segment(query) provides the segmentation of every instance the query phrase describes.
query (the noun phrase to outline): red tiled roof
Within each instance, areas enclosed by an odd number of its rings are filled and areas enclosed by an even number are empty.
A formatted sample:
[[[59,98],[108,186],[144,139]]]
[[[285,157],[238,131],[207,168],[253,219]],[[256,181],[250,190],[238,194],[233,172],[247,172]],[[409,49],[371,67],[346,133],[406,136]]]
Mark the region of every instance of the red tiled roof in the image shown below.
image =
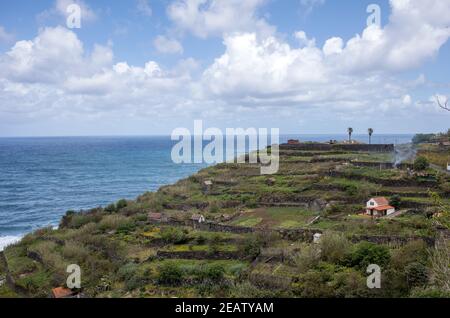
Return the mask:
[[[58,287],[53,289],[52,288],[52,293],[54,298],[63,298],[71,296],[75,293],[71,290],[63,287]]]
[[[162,218],[162,214],[160,213],[149,213],[148,217],[152,219],[160,219]]]
[[[389,201],[384,197],[379,197],[371,199],[375,201],[377,205],[382,206],[387,206],[389,205]]]
[[[385,206],[381,206],[374,208],[373,209],[377,211],[383,211],[392,209],[396,209],[394,207],[387,205],[383,205]]]

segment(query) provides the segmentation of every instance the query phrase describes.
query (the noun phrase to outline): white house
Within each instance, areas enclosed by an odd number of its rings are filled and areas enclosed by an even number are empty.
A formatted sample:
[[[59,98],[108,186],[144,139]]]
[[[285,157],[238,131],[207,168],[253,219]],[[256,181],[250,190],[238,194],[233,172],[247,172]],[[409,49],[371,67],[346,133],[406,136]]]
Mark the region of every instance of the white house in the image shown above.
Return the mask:
[[[194,214],[191,219],[193,221],[199,223],[204,223],[206,222],[206,218],[202,215],[200,215]]]
[[[315,233],[313,236],[313,243],[314,243],[318,244],[320,241],[322,234],[320,233]]]
[[[450,163],[447,163],[447,171],[450,171]]]
[[[373,198],[368,201],[366,207],[366,214],[375,217],[381,217],[385,216],[390,215],[396,212],[395,208],[389,205],[389,201],[384,197],[380,197],[376,198]]]

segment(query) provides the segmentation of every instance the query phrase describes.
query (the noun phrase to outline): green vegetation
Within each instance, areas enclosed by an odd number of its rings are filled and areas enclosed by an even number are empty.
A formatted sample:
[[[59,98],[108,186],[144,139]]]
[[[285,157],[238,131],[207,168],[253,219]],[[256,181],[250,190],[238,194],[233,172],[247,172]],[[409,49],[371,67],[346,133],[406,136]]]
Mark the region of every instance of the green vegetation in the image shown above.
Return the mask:
[[[414,162],[414,169],[417,171],[423,171],[427,169],[428,169],[429,165],[427,158],[423,157],[418,157]]]
[[[448,279],[449,247],[445,239],[434,247],[424,243],[439,239],[442,228],[449,228],[450,177],[435,167],[449,153],[434,145],[420,145],[415,171],[382,168],[378,163],[392,162],[393,154],[350,151],[316,151],[281,149],[280,171],[274,176],[261,176],[259,166],[255,164],[222,164],[202,170],[190,177],[152,193],[146,193],[131,201],[121,200],[108,206],[80,213],[68,211],[61,221],[59,229],[46,228],[27,235],[21,242],[4,250],[8,268],[18,287],[23,288],[30,297],[47,297],[52,288],[65,285],[67,264],[79,264],[83,271],[83,293],[89,297],[425,297],[448,297],[450,292]],[[370,197],[384,196],[402,212],[398,217],[374,219],[364,214],[365,205]],[[378,264],[383,270],[383,289],[370,291],[366,285],[368,264]],[[20,297],[4,283],[0,288],[0,297]],[[149,220],[149,212],[161,212],[170,222]],[[193,223],[190,218],[194,213],[206,216],[207,224]],[[0,261],[0,282],[6,274],[6,267]],[[312,243],[313,234],[321,232],[322,236],[318,242]],[[213,183],[206,192],[203,185],[207,179]]]

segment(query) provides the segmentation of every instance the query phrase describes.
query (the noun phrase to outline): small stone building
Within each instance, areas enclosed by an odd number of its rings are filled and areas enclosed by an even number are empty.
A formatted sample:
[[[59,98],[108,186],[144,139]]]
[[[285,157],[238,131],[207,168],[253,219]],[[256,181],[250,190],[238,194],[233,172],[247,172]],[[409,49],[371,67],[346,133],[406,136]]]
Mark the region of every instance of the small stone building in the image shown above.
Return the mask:
[[[148,215],[148,220],[152,222],[166,222],[168,221],[168,217],[164,214],[162,213],[150,212]]]

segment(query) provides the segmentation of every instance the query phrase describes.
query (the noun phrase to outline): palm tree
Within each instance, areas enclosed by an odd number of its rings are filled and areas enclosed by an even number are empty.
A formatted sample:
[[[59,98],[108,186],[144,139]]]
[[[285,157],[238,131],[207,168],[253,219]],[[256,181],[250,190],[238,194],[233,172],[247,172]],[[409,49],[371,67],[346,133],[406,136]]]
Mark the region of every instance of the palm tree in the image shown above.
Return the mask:
[[[375,131],[371,128],[368,129],[369,139],[369,144],[371,144],[371,138],[374,132]]]
[[[353,132],[353,128],[349,127],[347,131],[348,131],[349,139],[349,143],[353,142],[352,141],[352,138],[351,137]]]

